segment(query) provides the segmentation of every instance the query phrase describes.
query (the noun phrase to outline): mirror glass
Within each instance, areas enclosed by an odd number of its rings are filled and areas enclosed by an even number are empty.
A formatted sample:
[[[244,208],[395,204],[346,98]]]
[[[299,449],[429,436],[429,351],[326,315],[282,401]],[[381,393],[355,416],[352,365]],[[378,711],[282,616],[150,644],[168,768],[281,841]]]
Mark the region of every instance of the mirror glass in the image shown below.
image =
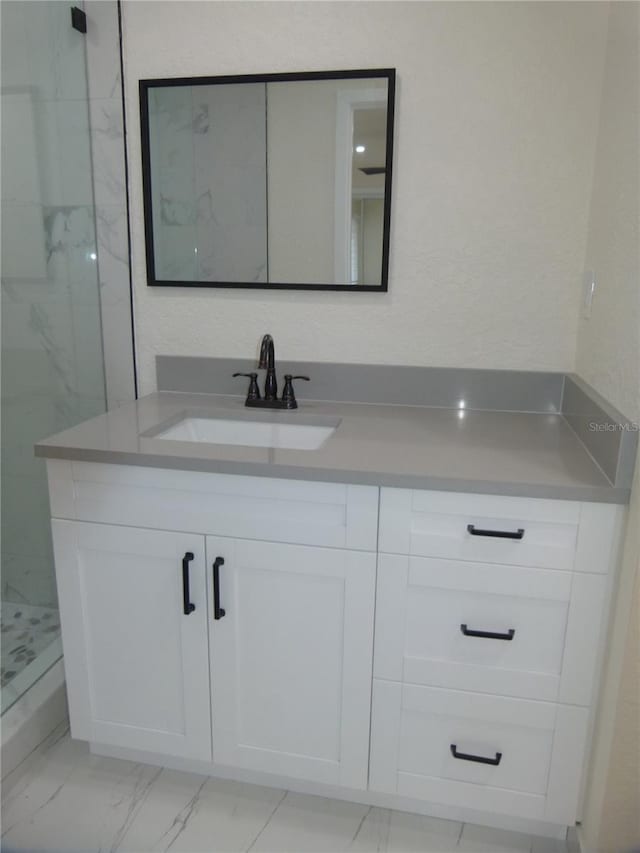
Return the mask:
[[[381,70],[140,81],[147,272],[149,285],[316,289],[387,290],[394,87],[395,71]]]

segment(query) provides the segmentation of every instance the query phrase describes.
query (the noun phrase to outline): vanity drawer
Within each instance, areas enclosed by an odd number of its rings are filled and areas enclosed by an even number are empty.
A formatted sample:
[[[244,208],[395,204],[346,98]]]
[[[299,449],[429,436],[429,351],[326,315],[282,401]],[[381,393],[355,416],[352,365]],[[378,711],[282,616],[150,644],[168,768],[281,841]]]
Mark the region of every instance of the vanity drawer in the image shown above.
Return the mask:
[[[258,540],[372,551],[376,549],[378,513],[378,491],[377,487],[280,479],[73,461],[47,460],[52,516],[56,518],[106,523]]]
[[[438,803],[539,819],[558,814],[569,824],[575,819],[582,751],[585,742],[588,711],[554,704],[407,685],[374,679],[370,776],[370,789]]]
[[[383,552],[408,554],[511,565],[569,570],[573,567],[581,505],[574,502],[382,488],[381,493],[379,548]]]
[[[561,680],[566,631],[569,619],[572,573],[397,555],[380,555],[378,568],[374,671],[376,677],[410,683],[553,701],[557,701]]]

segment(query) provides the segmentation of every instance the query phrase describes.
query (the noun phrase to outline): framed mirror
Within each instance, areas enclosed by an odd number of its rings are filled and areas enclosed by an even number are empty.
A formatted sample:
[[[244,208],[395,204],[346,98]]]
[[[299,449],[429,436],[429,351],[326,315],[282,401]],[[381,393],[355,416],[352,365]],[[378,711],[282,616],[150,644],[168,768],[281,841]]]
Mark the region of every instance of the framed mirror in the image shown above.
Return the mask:
[[[395,81],[395,69],[363,70],[144,80],[139,82],[141,119],[147,277],[148,285],[313,290],[387,291]]]

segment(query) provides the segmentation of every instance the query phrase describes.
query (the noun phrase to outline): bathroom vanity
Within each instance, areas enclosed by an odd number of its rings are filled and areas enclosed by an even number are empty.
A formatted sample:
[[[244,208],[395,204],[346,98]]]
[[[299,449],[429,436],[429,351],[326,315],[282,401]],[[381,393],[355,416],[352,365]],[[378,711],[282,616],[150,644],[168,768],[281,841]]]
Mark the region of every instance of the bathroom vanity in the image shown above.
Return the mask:
[[[264,423],[265,415],[244,412],[241,399],[162,392],[76,427],[37,446],[37,454],[48,457],[51,509],[72,735],[101,753],[330,796],[561,836],[579,817],[581,791],[624,513],[625,489],[614,489],[558,416],[428,410],[415,407],[305,403],[297,413],[270,414],[271,422],[329,429],[317,450],[214,444],[175,432],[175,425],[191,419]]]

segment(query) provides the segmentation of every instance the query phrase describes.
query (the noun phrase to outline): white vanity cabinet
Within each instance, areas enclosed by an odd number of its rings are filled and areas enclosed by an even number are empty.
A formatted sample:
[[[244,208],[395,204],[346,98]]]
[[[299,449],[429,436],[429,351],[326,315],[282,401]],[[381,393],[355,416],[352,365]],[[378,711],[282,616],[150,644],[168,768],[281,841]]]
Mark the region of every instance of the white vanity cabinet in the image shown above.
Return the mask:
[[[557,833],[577,819],[623,509],[615,505],[273,479],[71,461],[48,460],[56,563],[72,734],[104,752],[240,778],[456,818]]]
[[[576,820],[596,672],[606,621],[606,603],[621,508],[607,505],[382,488],[381,499],[370,770],[370,789],[411,798],[558,824],[572,824]]]
[[[378,505],[378,488],[70,462],[48,462],[54,542],[72,735],[101,745],[149,752],[363,790],[367,787]]]

